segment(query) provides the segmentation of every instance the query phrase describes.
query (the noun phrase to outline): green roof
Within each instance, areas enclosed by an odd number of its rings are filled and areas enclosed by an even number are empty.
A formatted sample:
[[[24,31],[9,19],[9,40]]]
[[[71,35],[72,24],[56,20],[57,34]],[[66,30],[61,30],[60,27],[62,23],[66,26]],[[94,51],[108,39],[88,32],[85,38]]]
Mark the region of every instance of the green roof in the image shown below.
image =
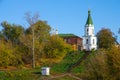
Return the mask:
[[[89,24],[93,25],[92,16],[91,18],[90,10],[88,10],[88,16],[87,20],[86,25],[90,25]]]
[[[77,35],[71,34],[57,34],[61,37],[75,37]]]

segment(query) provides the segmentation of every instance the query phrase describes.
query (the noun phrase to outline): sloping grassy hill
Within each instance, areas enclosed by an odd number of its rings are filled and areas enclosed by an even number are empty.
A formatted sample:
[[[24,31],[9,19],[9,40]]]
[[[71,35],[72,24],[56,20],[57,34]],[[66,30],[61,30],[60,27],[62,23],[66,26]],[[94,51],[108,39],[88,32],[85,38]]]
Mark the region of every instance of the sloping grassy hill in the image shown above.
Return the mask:
[[[41,79],[42,75],[41,77],[41,68],[36,68],[38,69],[27,69],[23,70],[25,69],[21,70],[9,71],[5,72],[7,71],[0,71],[0,80],[37,80]],[[77,52],[72,52],[67,54],[61,62],[53,65],[52,67],[51,65],[50,73],[52,77],[53,76],[66,73],[67,71],[70,67],[72,65],[78,61],[79,61],[79,59],[83,57],[85,53],[84,52],[80,52],[76,51]],[[76,73],[80,73],[84,67],[85,66],[83,66],[80,64],[81,65],[77,66],[70,71],[74,72],[76,75]],[[72,78],[68,76],[64,76],[64,77],[54,79],[57,80],[73,80]],[[49,78],[51,76],[46,76]]]
[[[25,69],[19,70],[5,71],[0,71],[0,80],[40,80],[41,75],[40,72],[40,67],[39,69],[35,68],[37,69]]]
[[[59,63],[58,64],[54,64],[51,68],[52,73],[63,73],[67,72],[68,68],[79,60],[84,54],[84,52],[80,52],[76,51],[77,52],[72,52],[67,54],[65,58]]]

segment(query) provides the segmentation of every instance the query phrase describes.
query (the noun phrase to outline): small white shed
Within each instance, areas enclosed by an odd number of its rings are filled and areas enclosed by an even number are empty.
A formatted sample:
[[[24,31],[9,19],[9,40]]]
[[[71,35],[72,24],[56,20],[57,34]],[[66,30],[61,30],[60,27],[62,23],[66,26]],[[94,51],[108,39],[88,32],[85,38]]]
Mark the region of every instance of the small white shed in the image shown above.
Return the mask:
[[[50,67],[42,67],[41,70],[42,75],[50,75]]]

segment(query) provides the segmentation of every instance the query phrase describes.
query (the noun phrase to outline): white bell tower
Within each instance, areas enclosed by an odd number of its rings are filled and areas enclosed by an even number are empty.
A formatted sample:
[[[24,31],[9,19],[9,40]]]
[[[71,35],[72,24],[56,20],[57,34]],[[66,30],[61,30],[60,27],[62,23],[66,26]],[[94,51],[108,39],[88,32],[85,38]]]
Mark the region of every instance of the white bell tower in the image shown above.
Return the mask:
[[[83,38],[83,49],[88,50],[86,51],[91,51],[92,49],[96,50],[97,48],[97,39],[94,33],[94,27],[91,16],[90,9],[88,12],[88,16],[87,21],[85,25],[84,32],[85,32]]]

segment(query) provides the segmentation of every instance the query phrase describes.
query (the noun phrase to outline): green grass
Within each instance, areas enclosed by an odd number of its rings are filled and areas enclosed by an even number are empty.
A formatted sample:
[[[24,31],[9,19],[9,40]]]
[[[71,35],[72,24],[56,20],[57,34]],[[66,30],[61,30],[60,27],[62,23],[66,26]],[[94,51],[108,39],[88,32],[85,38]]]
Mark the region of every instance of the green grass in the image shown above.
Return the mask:
[[[81,64],[71,70],[71,72],[76,73],[80,73],[84,72],[84,64],[83,66],[84,62],[84,60]]]
[[[68,70],[69,66],[76,62],[76,61],[84,55],[84,52],[80,52],[76,51],[77,52],[74,52],[67,54],[65,58],[59,63],[54,65],[54,66],[51,67],[52,72],[55,73],[64,73]]]
[[[23,69],[19,70],[5,71],[0,71],[0,80],[40,80],[42,78],[41,73],[41,68],[38,68],[34,69]],[[68,71],[69,66],[73,64],[79,60],[84,54],[84,52],[73,52],[68,54],[67,54],[61,62],[57,64],[54,64],[50,69],[50,73],[53,77],[53,75],[58,75],[64,73],[66,73],[67,69]],[[82,72],[82,71],[84,68],[85,67],[81,65],[76,67],[71,71],[75,74]],[[58,79],[53,79],[56,80],[76,80],[68,76],[66,76]],[[46,76],[49,77],[51,76]]]
[[[72,71],[74,74],[75,72],[75,74],[84,72],[85,68],[84,66],[85,60],[89,59],[90,58],[95,55],[95,52],[97,51],[92,51],[86,59],[82,61],[82,63],[74,68]]]
[[[24,70],[20,70],[8,71],[1,71],[0,74],[0,80],[39,80],[40,76],[41,78],[40,69],[28,69],[26,70],[22,69]]]

